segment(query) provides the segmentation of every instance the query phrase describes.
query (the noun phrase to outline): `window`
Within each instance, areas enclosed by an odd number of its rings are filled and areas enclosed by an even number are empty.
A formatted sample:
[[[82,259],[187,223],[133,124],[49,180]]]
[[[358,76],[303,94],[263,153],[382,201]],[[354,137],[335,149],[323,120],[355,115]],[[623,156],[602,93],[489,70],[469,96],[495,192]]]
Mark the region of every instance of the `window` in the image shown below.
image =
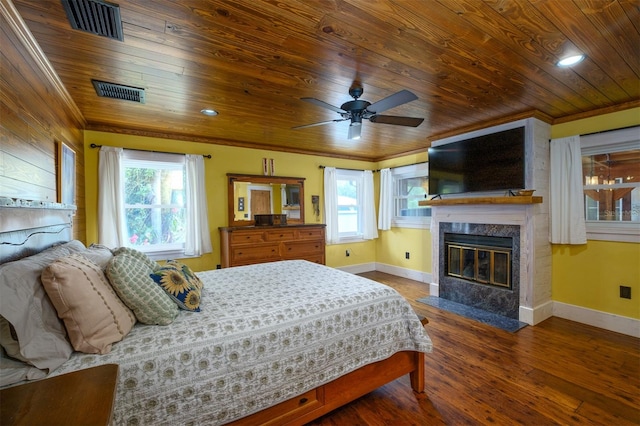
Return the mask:
[[[185,243],[186,227],[185,188],[185,160],[183,155],[164,154],[135,151],[126,151],[123,161],[124,175],[124,203],[127,238],[126,245],[149,254],[161,255],[165,258],[173,256],[183,255]]]
[[[418,203],[428,198],[428,162],[418,164],[400,167],[392,169],[394,196],[394,216],[391,225],[399,227],[428,227],[430,223],[431,209],[429,206],[420,206]]]
[[[361,205],[362,207],[363,189],[363,172],[350,170],[336,169],[337,200],[338,216],[338,234],[340,239],[347,238],[362,238],[363,232],[363,223]]]
[[[640,127],[624,129],[589,135],[581,137],[581,148],[585,203],[585,216],[588,239],[619,241],[639,241],[640,234]]]

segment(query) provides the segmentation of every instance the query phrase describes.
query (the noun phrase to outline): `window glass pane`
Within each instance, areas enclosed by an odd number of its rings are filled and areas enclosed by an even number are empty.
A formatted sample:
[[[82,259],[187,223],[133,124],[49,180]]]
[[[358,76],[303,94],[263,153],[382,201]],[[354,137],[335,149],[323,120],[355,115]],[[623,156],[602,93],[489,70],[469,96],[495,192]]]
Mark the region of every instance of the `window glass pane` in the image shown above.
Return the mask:
[[[427,198],[428,192],[428,178],[425,176],[402,178],[397,180],[397,190],[396,199],[397,201],[396,216],[404,217],[419,216],[430,216],[430,208],[427,206],[419,206],[418,202]]]
[[[585,219],[590,221],[625,222],[640,222],[640,150],[629,150],[625,151],[582,156],[582,161],[585,201]]]
[[[153,249],[154,245],[162,246],[179,244],[183,245],[185,240],[186,218],[184,199],[184,173],[181,165],[178,169],[175,165],[159,163],[154,169],[147,161],[143,167],[125,167],[125,213],[129,243],[133,246],[147,246],[146,249]]]
[[[339,234],[351,234],[356,235],[359,231],[359,226],[358,189],[357,180],[353,179],[344,179],[338,178],[337,181],[338,205],[338,226]]]

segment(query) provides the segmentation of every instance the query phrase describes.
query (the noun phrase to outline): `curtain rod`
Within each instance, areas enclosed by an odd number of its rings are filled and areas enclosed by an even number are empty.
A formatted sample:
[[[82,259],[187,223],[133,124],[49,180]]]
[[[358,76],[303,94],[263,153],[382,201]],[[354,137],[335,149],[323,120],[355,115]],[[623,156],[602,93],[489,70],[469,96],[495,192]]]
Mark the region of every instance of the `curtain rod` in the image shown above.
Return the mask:
[[[340,167],[336,167],[336,169],[346,170],[353,171],[365,171],[367,170],[362,169],[344,168]],[[321,169],[323,169],[330,166],[319,165],[320,170]],[[377,172],[379,170],[370,170],[373,172]]]
[[[185,155],[179,153],[163,151],[152,150],[132,149],[126,148],[122,148],[124,149],[138,151],[146,152],[159,153],[163,153],[174,154]],[[90,146],[92,148],[99,148],[103,146],[94,143],[91,143]],[[210,159],[213,157],[209,154],[202,154],[202,156],[208,159]]]
[[[422,161],[424,162],[420,162],[403,165],[400,166],[390,167],[390,169],[394,169],[402,167],[417,165],[422,164],[426,164],[429,162],[427,161]],[[378,172],[382,169],[377,169],[376,172]]]

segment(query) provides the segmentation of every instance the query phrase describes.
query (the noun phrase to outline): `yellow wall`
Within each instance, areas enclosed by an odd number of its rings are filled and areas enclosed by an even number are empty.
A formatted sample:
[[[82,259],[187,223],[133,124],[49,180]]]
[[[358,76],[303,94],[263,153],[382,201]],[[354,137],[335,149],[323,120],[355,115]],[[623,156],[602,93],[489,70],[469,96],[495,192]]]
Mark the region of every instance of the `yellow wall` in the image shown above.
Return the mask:
[[[640,319],[640,305],[638,301],[640,297],[640,244],[632,243],[616,243],[601,241],[590,241],[585,245],[574,246],[562,245],[554,245],[552,251],[553,266],[552,281],[552,300],[632,318]],[[631,286],[632,299],[624,299],[619,297],[619,285]]]
[[[415,271],[430,273],[432,269],[431,262],[431,234],[429,229],[403,228],[398,228],[394,227],[390,230],[386,231],[379,231],[379,237],[376,243],[376,261],[382,264],[400,267]],[[378,163],[377,168],[393,168],[427,161],[427,148],[425,145],[425,151],[421,153],[406,156],[382,161]],[[405,252],[410,252],[410,260],[405,258]],[[379,177],[376,173],[377,180],[376,183],[379,188]],[[376,190],[376,196],[380,193]]]
[[[220,241],[218,227],[228,226],[227,209],[227,173],[262,174],[262,157],[273,158],[277,176],[305,177],[305,223],[324,223],[323,214],[323,172],[319,165],[347,168],[370,169],[375,168],[375,164],[368,162],[307,155],[206,144],[92,131],[85,131],[85,173],[87,224],[86,240],[88,245],[98,241],[97,222],[98,160],[99,149],[89,148],[91,143],[135,149],[157,150],[193,154],[212,154],[212,159],[205,159],[205,176],[207,183],[209,222],[214,253],[195,259],[185,259],[184,262],[197,271],[215,268],[220,262]],[[348,258],[344,257],[344,245],[327,246],[327,266],[341,266],[375,261],[375,240],[353,245],[354,256]],[[312,195],[320,195],[320,217],[314,215],[311,200]]]
[[[580,246],[554,245],[552,252],[552,300],[623,316],[640,319],[640,244],[600,241],[588,241],[588,244]],[[551,131],[552,138],[556,138],[640,125],[640,107],[627,110],[552,126]],[[623,299],[619,297],[619,285],[631,286],[632,299]]]

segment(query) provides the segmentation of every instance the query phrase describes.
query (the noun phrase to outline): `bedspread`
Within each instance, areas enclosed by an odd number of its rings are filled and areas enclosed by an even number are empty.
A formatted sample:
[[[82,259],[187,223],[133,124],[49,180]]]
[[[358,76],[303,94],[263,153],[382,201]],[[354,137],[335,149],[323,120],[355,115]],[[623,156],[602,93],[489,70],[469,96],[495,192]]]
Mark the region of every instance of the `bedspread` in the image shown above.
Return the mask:
[[[301,260],[291,260],[196,273],[204,283],[201,312],[181,312],[175,322],[167,326],[136,325],[131,333],[121,342],[114,344],[112,352],[105,355],[74,354],[54,375],[108,363],[118,363],[120,368],[114,412],[114,424],[223,424],[261,410],[326,383],[367,364],[381,360],[403,350],[431,352],[431,342],[410,305],[394,289],[353,274]]]

